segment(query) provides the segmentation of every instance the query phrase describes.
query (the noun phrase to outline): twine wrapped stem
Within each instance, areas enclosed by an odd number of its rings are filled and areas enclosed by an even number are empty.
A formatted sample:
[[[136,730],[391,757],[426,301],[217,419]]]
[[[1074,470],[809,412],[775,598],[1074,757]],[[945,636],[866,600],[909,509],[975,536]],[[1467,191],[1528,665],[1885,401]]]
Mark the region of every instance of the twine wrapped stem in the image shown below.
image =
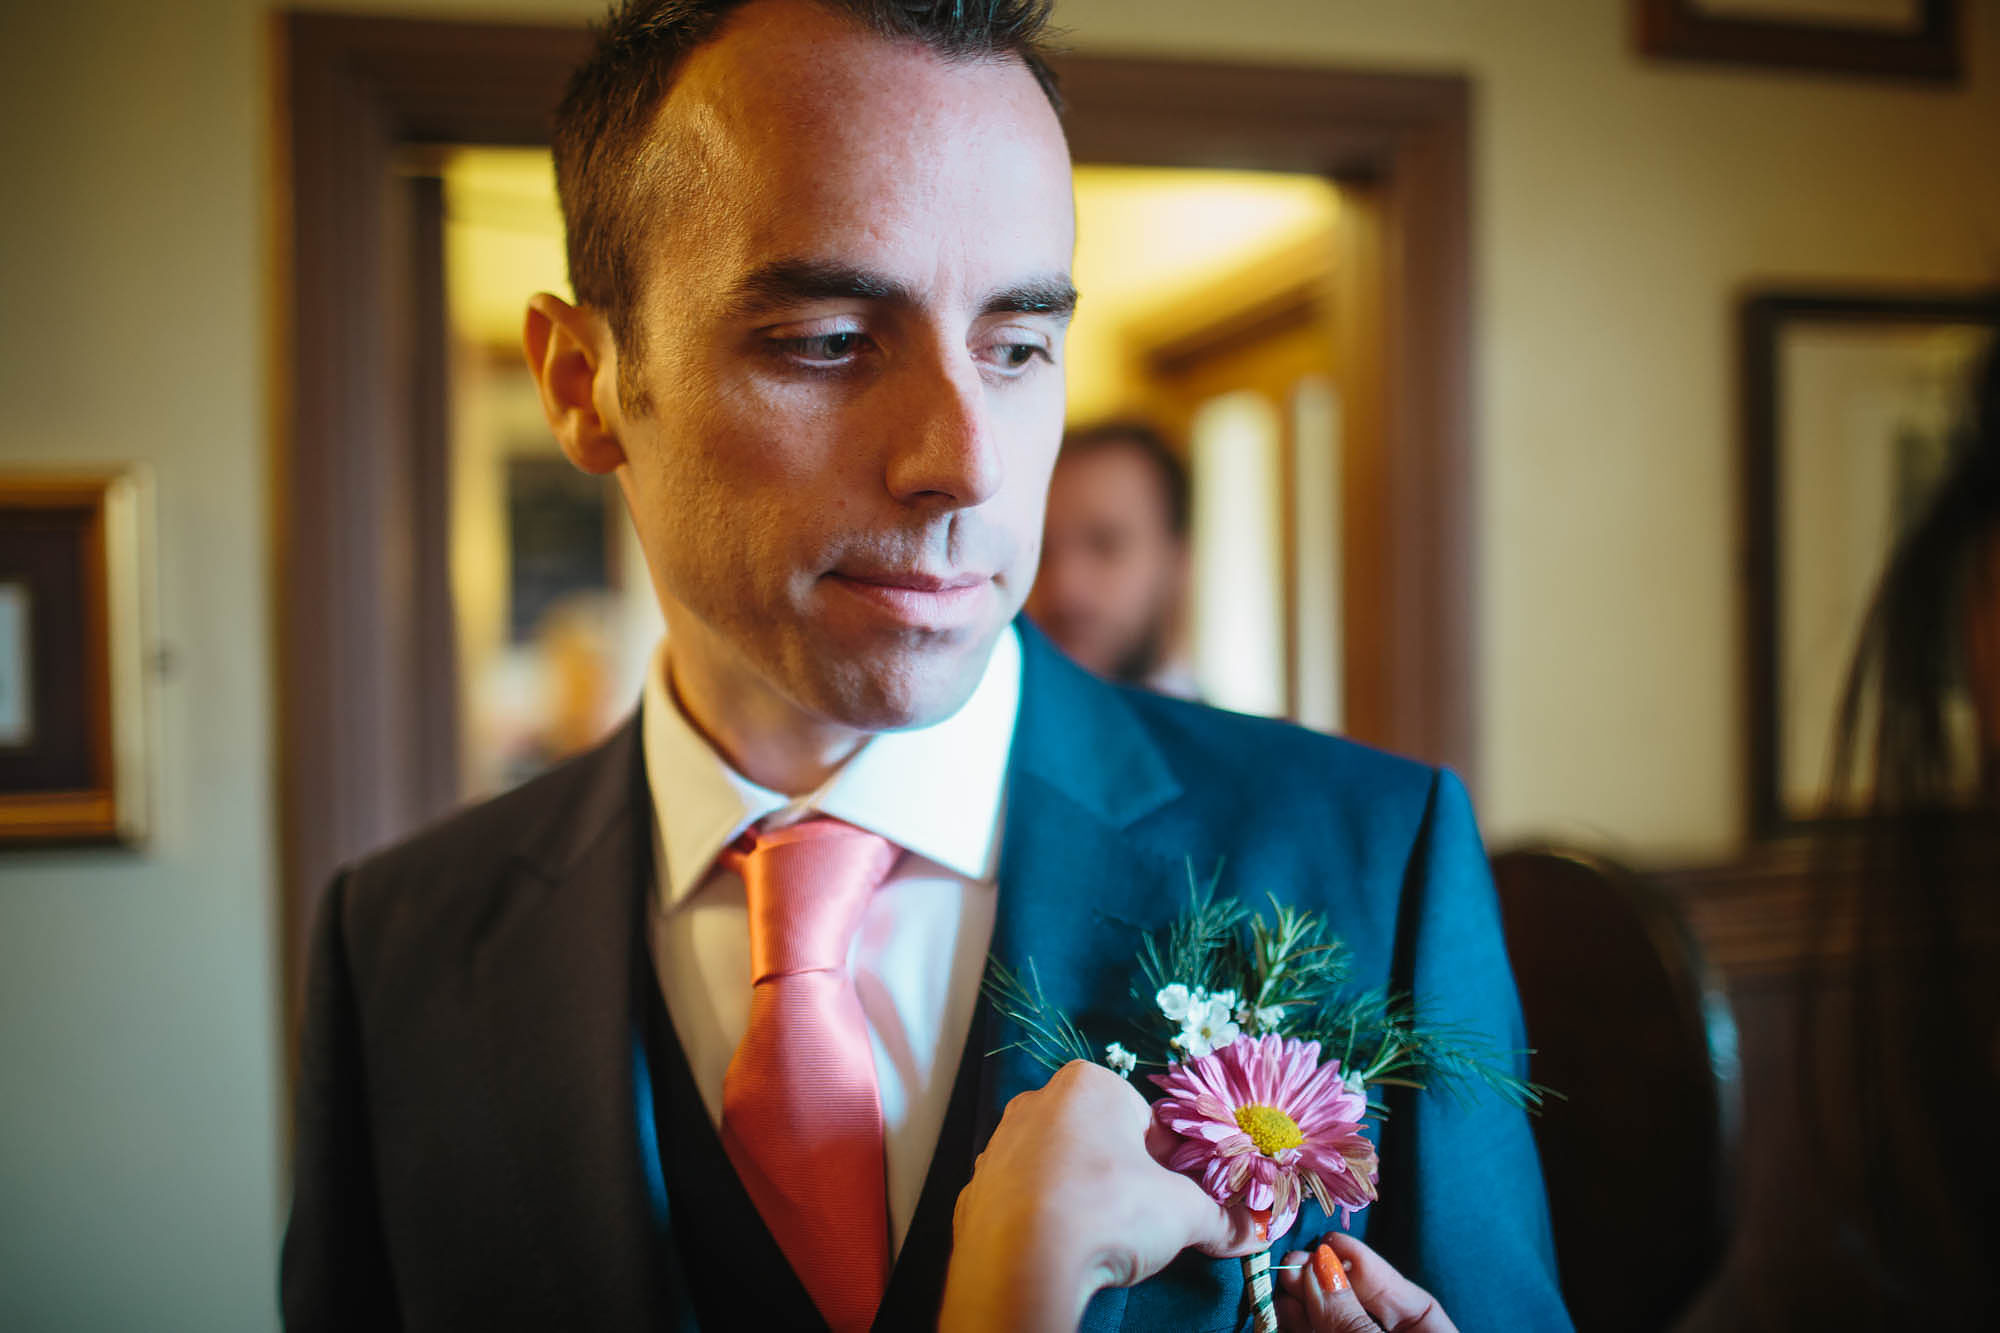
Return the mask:
[[[1267,1248],[1243,1259],[1245,1289],[1253,1305],[1256,1333],[1277,1333],[1278,1325],[1274,1303],[1270,1252],[1268,1248],[1271,1213],[1267,1210],[1254,1210],[1251,1215],[1256,1225],[1256,1237],[1267,1244]]]

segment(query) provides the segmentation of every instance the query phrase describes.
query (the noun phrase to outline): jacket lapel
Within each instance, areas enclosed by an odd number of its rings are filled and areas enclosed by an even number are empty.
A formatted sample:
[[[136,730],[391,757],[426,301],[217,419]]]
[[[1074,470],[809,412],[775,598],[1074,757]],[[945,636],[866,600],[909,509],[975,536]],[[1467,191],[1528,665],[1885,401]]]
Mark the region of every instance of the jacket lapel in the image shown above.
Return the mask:
[[[1018,974],[1031,964],[1048,998],[1079,1021],[1094,1017],[1097,1030],[1120,1030],[1132,1011],[1130,989],[1137,929],[1160,925],[1178,904],[1169,891],[1181,869],[1173,854],[1132,837],[1132,825],[1179,796],[1182,787],[1119,693],[1062,659],[1033,628],[1023,623],[1023,697],[1010,764],[993,946],[994,957]],[[1046,1073],[1019,1051],[1007,1051],[991,1062],[978,1141],[983,1146],[1008,1099],[1045,1081]],[[996,1044],[1007,1044],[1014,1036],[1000,1023],[995,1030]]]
[[[1134,825],[1181,795],[1180,782],[1120,694],[1061,658],[1032,627],[1023,622],[1023,696],[1010,765],[993,947],[994,957],[1018,974],[1031,964],[1046,997],[1091,1032],[1121,1033],[1137,1012],[1131,990],[1138,930],[1162,926],[1180,905],[1171,888],[1183,873],[1180,856],[1198,849],[1164,849],[1133,836]],[[986,1062],[975,1148],[984,1148],[1008,1100],[1047,1081],[1047,1072],[1019,1050],[1003,1050]],[[1085,1312],[1082,1329],[1120,1328],[1131,1292],[1114,1288],[1100,1293]],[[1010,1044],[1016,1035],[997,1016],[992,1028],[994,1047]]]
[[[502,1149],[494,1198],[509,1204],[518,1254],[539,1269],[545,1326],[651,1330],[656,1310],[682,1305],[673,1295],[679,1277],[655,1263],[654,1222],[637,1127],[638,1092],[634,1079],[633,942],[644,911],[643,883],[650,861],[636,718],[578,764],[573,796],[519,860],[514,882],[476,932],[468,979],[470,1008],[488,1018],[482,1066],[490,1126]]]

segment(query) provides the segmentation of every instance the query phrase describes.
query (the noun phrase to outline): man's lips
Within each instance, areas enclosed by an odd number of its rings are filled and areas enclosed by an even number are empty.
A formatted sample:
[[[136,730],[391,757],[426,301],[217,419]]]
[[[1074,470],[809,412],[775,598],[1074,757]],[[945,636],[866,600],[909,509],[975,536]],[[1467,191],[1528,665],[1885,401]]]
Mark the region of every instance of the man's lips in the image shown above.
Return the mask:
[[[835,570],[826,575],[830,582],[903,626],[928,629],[953,629],[977,622],[983,614],[986,594],[992,583],[992,576],[973,573],[935,574],[919,571],[867,570]]]
[[[919,592],[943,592],[978,586],[991,580],[989,575],[966,573],[950,575],[937,575],[912,571],[873,571],[836,569],[832,572],[834,576],[854,582],[888,588],[906,589]]]

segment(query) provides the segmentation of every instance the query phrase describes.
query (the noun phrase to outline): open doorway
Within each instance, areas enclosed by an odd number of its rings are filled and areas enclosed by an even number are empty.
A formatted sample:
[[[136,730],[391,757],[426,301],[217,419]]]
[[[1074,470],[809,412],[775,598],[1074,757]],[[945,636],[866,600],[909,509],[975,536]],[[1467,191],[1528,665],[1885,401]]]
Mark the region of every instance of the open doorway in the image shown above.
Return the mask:
[[[411,168],[411,151],[466,144],[531,146],[586,38],[574,29],[296,15],[284,19],[286,246],[291,273],[273,532],[280,601],[281,764],[288,974],[294,968],[313,897],[335,866],[456,802],[463,793],[450,518],[455,501],[443,269],[444,189],[435,172]],[[1266,478],[1251,494],[1282,494],[1280,575],[1296,605],[1301,569],[1337,588],[1336,613],[1316,618],[1321,664],[1305,672],[1297,627],[1287,631],[1282,710],[1306,717],[1308,695],[1353,736],[1477,774],[1472,659],[1474,617],[1467,83],[1455,77],[1080,57],[1060,62],[1072,150],[1080,163],[1296,173],[1338,185],[1339,208],[1327,265],[1324,346],[1325,376],[1302,375],[1264,396],[1279,424],[1260,428],[1239,379],[1247,348],[1261,364],[1298,350],[1296,292],[1146,349],[1147,362],[1174,390],[1189,436],[1211,431],[1225,472],[1232,441],[1260,438]],[[1325,439],[1337,422],[1339,447],[1296,456],[1307,430]],[[1307,538],[1300,514],[1326,518]]]
[[[1290,719],[1333,732],[1342,725],[1336,306],[1342,295],[1333,270],[1341,213],[1339,186],[1318,174],[1080,164],[1076,169],[1078,243],[1074,275],[1083,298],[1067,349],[1071,425],[1088,429],[1098,421],[1151,423],[1187,465],[1189,563],[1186,604],[1164,629],[1166,668],[1154,680],[1222,707]]]

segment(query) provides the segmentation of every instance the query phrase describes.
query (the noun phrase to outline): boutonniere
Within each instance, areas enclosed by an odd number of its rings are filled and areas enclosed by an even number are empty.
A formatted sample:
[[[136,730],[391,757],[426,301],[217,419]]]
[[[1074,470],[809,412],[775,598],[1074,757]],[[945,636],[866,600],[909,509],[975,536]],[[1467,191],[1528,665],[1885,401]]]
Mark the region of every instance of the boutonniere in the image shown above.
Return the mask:
[[[1189,906],[1164,931],[1140,933],[1136,948],[1133,1017],[1122,1039],[1100,1044],[1045,997],[1031,957],[1018,973],[993,960],[984,986],[997,1011],[1018,1029],[1018,1039],[999,1049],[1021,1049],[1051,1072],[1073,1059],[1102,1063],[1124,1076],[1152,1068],[1154,1120],[1175,1137],[1166,1165],[1195,1179],[1219,1204],[1248,1212],[1266,1242],[1288,1232],[1307,1197],[1344,1225],[1377,1198],[1378,1158],[1367,1128],[1388,1114],[1379,1089],[1402,1086],[1460,1097],[1481,1086],[1524,1108],[1535,1109],[1552,1090],[1517,1077],[1504,1062],[1518,1052],[1494,1050],[1484,1037],[1459,1025],[1430,1020],[1407,995],[1351,987],[1352,954],[1317,914],[1271,901],[1268,914],[1216,892],[1222,869],[1202,885],[1188,863]],[[1259,1333],[1275,1331],[1268,1249],[1243,1260]]]

